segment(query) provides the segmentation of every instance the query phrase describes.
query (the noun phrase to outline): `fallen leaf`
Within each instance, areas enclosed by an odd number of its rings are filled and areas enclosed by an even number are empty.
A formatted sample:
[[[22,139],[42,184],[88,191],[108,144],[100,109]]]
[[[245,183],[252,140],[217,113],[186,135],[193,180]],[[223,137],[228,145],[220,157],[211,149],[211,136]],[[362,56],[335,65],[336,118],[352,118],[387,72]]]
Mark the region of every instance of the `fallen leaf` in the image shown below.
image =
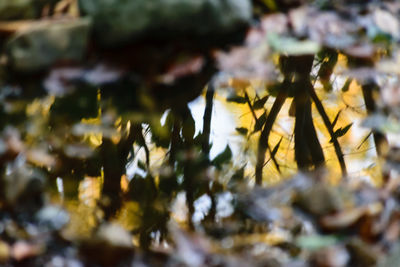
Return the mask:
[[[178,79],[186,76],[195,74],[200,72],[203,67],[205,63],[205,61],[203,57],[199,56],[195,56],[195,57],[189,59],[182,62],[175,63],[171,65],[165,74],[161,75],[160,80],[162,82],[166,84],[170,84],[174,83],[174,81]]]
[[[361,216],[363,216],[365,212],[365,207],[360,207],[362,208],[356,208],[340,212],[333,215],[324,216],[321,220],[321,225],[326,229],[337,229],[346,228],[352,225],[357,222],[357,220],[361,218]]]
[[[349,266],[347,265],[350,259],[349,253],[347,251],[343,246],[331,246],[319,250],[314,252],[311,256],[310,260],[313,266],[325,266],[338,267],[342,267]]]
[[[10,258],[11,250],[10,246],[6,243],[0,240],[0,264],[6,263],[9,259]]]
[[[22,260],[38,256],[44,252],[44,248],[41,246],[36,244],[32,244],[25,241],[18,241],[12,246],[11,250],[11,254],[13,258],[17,261],[22,261]]]
[[[33,22],[34,24],[35,22],[31,20],[25,20],[21,21],[10,21],[4,22],[6,21],[0,22],[0,33],[5,35],[9,35],[14,34],[14,33],[19,31],[23,31],[27,29],[32,26]]]
[[[400,36],[400,25],[398,19],[393,15],[389,12],[382,9],[376,9],[374,13],[373,12],[373,17],[374,21],[379,28],[386,33],[387,33],[391,34],[394,38],[398,39]]]
[[[55,157],[50,154],[46,151],[42,149],[31,149],[26,152],[27,161],[37,166],[42,167],[52,168],[56,165],[56,161]]]
[[[205,266],[206,262],[206,258],[210,251],[210,244],[208,240],[198,234],[190,233],[178,227],[176,224],[170,223],[169,228],[177,249],[175,255],[182,262],[187,265],[196,267]]]

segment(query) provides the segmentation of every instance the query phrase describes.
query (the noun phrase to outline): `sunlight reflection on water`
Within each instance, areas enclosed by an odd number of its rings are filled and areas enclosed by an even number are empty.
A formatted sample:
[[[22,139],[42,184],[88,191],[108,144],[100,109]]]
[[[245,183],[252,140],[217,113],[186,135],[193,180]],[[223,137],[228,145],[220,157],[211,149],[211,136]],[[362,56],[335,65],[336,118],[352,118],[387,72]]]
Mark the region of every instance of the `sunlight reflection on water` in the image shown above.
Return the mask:
[[[338,138],[344,153],[349,175],[354,178],[359,178],[375,184],[379,181],[380,177],[371,177],[380,172],[375,169],[380,169],[377,163],[375,146],[371,135],[363,144],[363,139],[368,135],[369,130],[362,127],[361,123],[365,115],[363,100],[356,88],[351,93],[347,93],[345,99],[357,108],[350,108],[346,106],[350,103],[344,103],[343,97],[332,94],[324,94],[321,98],[331,119],[335,116],[338,111],[342,110],[340,119],[337,124],[336,129],[343,127],[349,123],[354,123],[349,131],[345,136]],[[217,95],[214,99],[211,126],[210,142],[213,144],[210,153],[211,159],[223,151],[228,143],[232,151],[234,163],[237,166],[247,162],[247,168],[250,172],[254,166],[254,156],[256,152],[256,143],[258,139],[258,135],[252,136],[253,144],[250,148],[250,153],[244,154],[244,146],[248,146],[246,138],[238,133],[235,129],[243,123],[243,116],[245,116],[243,106],[228,103],[221,97]],[[270,144],[272,147],[282,137],[286,139],[286,144],[281,146],[280,151],[276,156],[278,160],[286,170],[283,173],[283,177],[292,174],[296,169],[293,155],[293,130],[294,118],[287,115],[291,100],[287,102],[281,112],[275,124],[273,133],[271,133]],[[327,162],[328,168],[336,174],[339,170],[336,156],[328,134],[318,113],[314,111],[313,116],[320,140],[323,147]],[[195,121],[196,130],[196,134],[202,131],[203,127],[203,118],[205,106],[205,98],[202,96],[191,102],[189,106]],[[280,176],[272,165],[266,165],[264,171],[271,183],[278,179],[274,176]],[[267,108],[270,108],[271,103],[267,104]]]
[[[250,113],[247,104],[239,104],[229,103],[225,100],[226,96],[223,92],[217,92],[214,99],[211,123],[210,140],[212,144],[210,152],[210,159],[214,158],[229,145],[233,155],[232,164],[227,164],[227,168],[210,173],[223,183],[231,178],[234,171],[246,165],[245,176],[250,185],[254,180],[254,166],[259,132],[245,136],[238,133],[236,127],[246,127],[251,133],[254,128],[254,119]],[[339,138],[344,154],[350,178],[364,180],[373,184],[379,184],[381,173],[373,141],[371,136],[364,142],[365,137],[369,135],[369,130],[361,127],[361,123],[365,115],[363,100],[358,89],[354,88],[348,93],[338,96],[339,92],[335,94],[318,91],[319,96],[325,107],[327,114],[332,120],[341,109],[340,118],[337,122],[335,129],[354,123],[349,132]],[[271,160],[264,168],[264,179],[265,185],[276,183],[288,176],[297,172],[296,164],[294,160],[294,140],[293,136],[294,118],[288,115],[291,99],[285,104],[276,121],[269,141],[271,147],[275,146],[282,137],[284,141],[279,148],[276,158],[282,169],[282,175],[278,173]],[[340,170],[333,146],[330,142],[330,138],[320,116],[313,108],[313,119],[326,158],[326,162],[334,181],[340,179]],[[234,208],[233,203],[235,196],[227,190],[224,194],[216,194],[216,220],[231,216]],[[184,225],[187,221],[188,210],[186,204],[186,197],[184,192],[179,192],[175,198],[171,207],[171,218]],[[205,99],[203,95],[188,104],[195,122],[196,136],[203,131],[203,120],[205,105]],[[194,223],[200,223],[209,212],[211,205],[211,198],[207,195],[202,195],[194,201],[195,211],[192,218]],[[144,160],[144,150],[135,146],[135,156],[133,161],[127,165],[127,178],[130,179],[136,174],[146,177],[147,172],[137,167],[137,160]],[[157,169],[158,164],[164,160],[166,151],[155,147],[151,143],[151,133],[145,136],[151,152],[151,165]],[[269,111],[274,100],[272,96],[265,105],[265,110]],[[161,124],[164,124],[169,111],[167,110],[161,119]],[[96,200],[98,195],[88,194],[89,200]],[[257,118],[261,115],[264,110],[257,110]],[[84,203],[89,204],[85,198],[80,200]],[[269,153],[265,160],[269,160]],[[129,226],[132,222],[126,222]],[[179,176],[180,181],[184,178]],[[81,188],[84,188],[84,181]]]
[[[214,102],[211,122],[211,126],[210,141],[212,145],[210,152],[210,157],[213,158],[224,150],[228,143],[230,147],[234,156],[238,156],[240,151],[240,147],[241,137],[237,136],[235,130],[237,123],[235,119],[235,114],[234,114],[226,109],[221,101],[216,99]],[[203,118],[205,106],[205,101],[203,97],[200,97],[193,101],[189,104],[194,120],[195,120],[196,134],[202,131],[203,127]]]

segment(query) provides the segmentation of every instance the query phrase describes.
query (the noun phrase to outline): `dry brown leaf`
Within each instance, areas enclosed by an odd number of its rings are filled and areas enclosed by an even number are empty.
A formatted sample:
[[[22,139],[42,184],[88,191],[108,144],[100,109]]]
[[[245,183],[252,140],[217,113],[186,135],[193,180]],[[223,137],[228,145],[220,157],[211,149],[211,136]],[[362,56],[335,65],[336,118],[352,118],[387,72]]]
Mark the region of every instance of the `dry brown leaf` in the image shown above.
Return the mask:
[[[390,242],[394,242],[398,240],[400,236],[400,223],[397,217],[395,221],[394,219],[387,227],[385,232],[384,233],[385,239]]]
[[[350,261],[350,256],[348,252],[344,247],[338,246],[332,246],[320,250],[315,252],[311,255],[312,266],[319,266],[342,267],[347,266],[349,259]]]
[[[26,152],[27,161],[37,166],[50,168],[55,166],[56,164],[56,159],[51,155],[45,151],[40,149],[31,149]]]
[[[284,34],[288,32],[288,20],[287,16],[281,13],[277,14],[273,14],[266,16],[265,17],[261,19],[261,27],[264,32],[264,34],[267,33],[271,33]]]
[[[9,260],[11,252],[10,246],[6,243],[0,240],[0,264],[7,262]]]
[[[166,84],[171,84],[176,80],[183,77],[194,74],[199,73],[203,67],[205,63],[205,59],[201,56],[196,56],[194,57],[189,59],[183,62],[175,63],[170,66],[167,72],[160,77],[160,81]]]
[[[372,216],[378,214],[383,208],[380,202],[374,203],[369,205],[343,211],[337,213],[332,215],[324,216],[321,220],[321,224],[324,228],[329,229],[337,229],[346,228],[351,226],[355,224],[362,216],[367,215]]]
[[[350,226],[357,222],[357,220],[363,216],[365,212],[365,207],[360,207],[362,208],[357,208],[340,212],[333,215],[329,215],[322,218],[321,220],[321,224],[324,228],[329,229],[336,229],[345,228]]]
[[[37,256],[43,253],[45,249],[41,246],[36,244],[31,244],[25,241],[18,241],[12,246],[11,250],[11,254],[12,256],[15,260],[19,261]]]
[[[10,21],[4,22],[6,21],[0,22],[0,34],[6,35],[10,35],[14,33],[19,31],[23,31],[27,29],[32,26],[35,22],[31,20],[22,20],[18,21]]]
[[[377,52],[375,47],[369,44],[361,44],[359,45],[349,46],[345,48],[344,49],[345,54],[357,58],[371,59],[375,56]]]

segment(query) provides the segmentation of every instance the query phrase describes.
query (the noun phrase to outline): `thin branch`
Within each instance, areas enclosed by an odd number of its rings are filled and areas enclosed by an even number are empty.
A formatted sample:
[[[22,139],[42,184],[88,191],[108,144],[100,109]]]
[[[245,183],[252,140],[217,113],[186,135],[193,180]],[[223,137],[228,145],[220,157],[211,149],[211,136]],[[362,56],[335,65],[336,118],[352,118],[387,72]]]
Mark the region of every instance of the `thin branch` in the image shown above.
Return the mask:
[[[370,114],[377,111],[375,110],[377,110],[375,102],[373,98],[373,91],[375,87],[379,89],[378,85],[375,82],[371,81],[364,84],[362,86],[362,91],[367,113]],[[379,156],[381,156],[385,155],[388,149],[388,141],[385,135],[378,131],[374,130],[372,132],[375,145],[378,157]]]
[[[332,125],[328,116],[321,102],[315,92],[314,88],[311,85],[309,88],[309,93],[312,99],[315,104],[317,109],[320,114],[327,129],[331,137],[335,150],[336,155],[338,159],[342,173],[343,176],[347,176],[347,168],[345,162],[343,153],[337,138],[334,133],[334,131]]]
[[[368,139],[373,133],[372,131],[370,132],[369,133],[362,141],[359,146],[358,145],[356,149],[359,150],[361,147]]]
[[[257,119],[258,119],[254,109],[252,105],[249,97],[246,91],[245,92],[245,98],[248,105],[252,114],[254,119],[257,121]],[[281,174],[280,168],[278,163],[275,157],[276,156],[272,154],[272,151],[268,143],[267,142],[267,147],[270,152],[271,157],[270,160],[272,159],[273,162],[279,174]],[[264,165],[263,163],[263,167],[270,161],[268,160]]]
[[[313,87],[307,79],[298,83],[297,93],[294,97],[295,109],[295,126],[294,130],[295,136],[295,158],[299,169],[308,169],[312,166],[317,167],[324,165],[325,160],[322,148],[319,142],[318,137],[313,122],[311,111],[311,102],[307,87]]]
[[[215,92],[214,87],[214,85],[210,82],[207,89],[206,96],[206,104],[203,118],[203,122],[202,143],[202,149],[204,154],[208,156],[209,155],[210,147],[210,140],[211,124],[213,105],[213,100]]]
[[[145,153],[147,169],[148,168],[150,167],[150,151],[146,143],[146,141],[143,133],[143,129],[141,125],[140,124],[137,130],[137,140],[144,149]]]
[[[180,130],[181,125],[180,120],[175,117],[174,120],[173,127],[171,135],[170,147],[169,154],[169,163],[173,166],[175,163],[176,159],[176,155],[180,141]]]
[[[258,147],[256,167],[255,171],[256,175],[255,179],[257,185],[261,185],[262,181],[262,171],[264,164],[266,151],[269,145],[268,141],[270,132],[275,121],[287,97],[287,88],[283,87],[279,92],[273,105],[268,115],[263,129],[260,136]]]
[[[203,117],[203,121],[202,144],[202,150],[205,155],[209,158],[210,146],[210,141],[211,123],[213,107],[213,101],[215,93],[214,85],[212,80],[208,85],[206,95],[206,103]],[[217,202],[214,196],[209,187],[208,186],[207,193],[211,200],[211,207],[209,213],[205,218],[213,222],[215,219]],[[189,218],[189,224],[190,226],[192,213]]]

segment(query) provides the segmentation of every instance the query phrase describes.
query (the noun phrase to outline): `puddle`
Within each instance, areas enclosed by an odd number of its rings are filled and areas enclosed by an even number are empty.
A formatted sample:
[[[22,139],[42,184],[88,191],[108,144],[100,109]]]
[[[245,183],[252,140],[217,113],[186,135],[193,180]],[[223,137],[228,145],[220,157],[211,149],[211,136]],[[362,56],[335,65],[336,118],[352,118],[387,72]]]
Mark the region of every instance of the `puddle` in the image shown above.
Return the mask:
[[[271,95],[262,107],[252,110],[247,102],[241,103],[234,103],[226,99],[233,90],[228,88],[221,88],[216,91],[213,102],[210,136],[210,159],[213,160],[229,146],[232,152],[232,161],[220,170],[211,170],[210,175],[223,184],[227,182],[238,169],[244,167],[244,175],[250,184],[254,184],[255,174],[256,156],[261,127],[257,128],[255,116],[259,119],[270,111],[275,99]],[[346,133],[338,138],[343,152],[348,171],[349,177],[366,181],[374,185],[379,185],[381,181],[381,167],[379,163],[370,130],[364,128],[360,125],[366,114],[360,86],[354,82],[349,86],[349,90],[342,93],[340,89],[343,84],[341,77],[337,77],[333,85],[333,92],[326,92],[316,83],[316,91],[331,121],[336,121],[334,130],[350,127]],[[272,185],[298,172],[297,166],[294,155],[294,128],[295,118],[289,114],[293,100],[289,98],[283,106],[272,129],[269,139],[269,144],[271,151],[276,149],[273,160],[270,152],[267,152],[263,172],[263,185]],[[332,183],[339,182],[341,175],[340,166],[329,134],[319,113],[313,104],[312,109],[313,122],[323,150]],[[80,186],[78,209],[93,208],[100,197],[100,177],[82,180]],[[141,208],[137,202],[131,202],[120,211],[117,219],[125,228],[133,230],[140,224]],[[186,194],[182,191],[178,191],[172,198],[170,208],[170,218],[183,225],[187,224],[188,209],[186,202]],[[227,191],[215,194],[216,221],[228,217],[234,213],[234,195]],[[130,180],[136,175],[145,177],[149,173],[138,165],[139,160],[145,163],[145,150],[135,145],[135,157],[128,164],[123,188],[127,188]],[[203,95],[188,104],[195,123],[195,137],[203,132],[203,120],[206,104],[205,96]],[[147,131],[145,137],[150,153],[151,170],[156,170],[166,159],[169,149],[156,147],[153,143],[151,133]],[[199,223],[208,215],[212,204],[210,198],[206,193],[196,197],[193,204],[195,209],[192,219],[195,224]],[[243,91],[234,91],[235,94],[242,95],[246,93],[251,103],[255,104],[255,99],[264,97],[267,92],[258,91],[250,86]],[[60,177],[57,181],[58,192],[63,196],[64,190]],[[165,111],[159,122],[164,125],[169,111]],[[178,184],[183,184],[183,173],[177,173]],[[394,135],[392,139],[397,140]]]
[[[377,158],[373,140],[369,130],[362,127],[361,123],[366,114],[360,87],[356,83],[352,83],[348,91],[344,93],[340,92],[325,93],[322,89],[316,90],[332,122],[340,111],[340,114],[335,126],[335,130],[343,128],[352,123],[349,131],[343,136],[338,139],[343,151],[350,178],[351,177],[364,179],[374,184],[380,184],[380,168],[377,164]],[[211,126],[210,142],[212,143],[210,154],[211,159],[221,153],[228,144],[233,152],[234,165],[239,166],[246,164],[246,174],[253,178],[257,145],[259,137],[259,132],[244,136],[235,129],[240,128],[253,129],[255,121],[248,106],[244,104],[237,104],[226,101],[226,93],[221,90],[214,99]],[[297,173],[297,167],[294,158],[294,118],[288,115],[292,99],[288,100],[279,114],[269,139],[270,146],[273,147],[282,139],[280,146],[275,156],[281,168],[282,174],[278,173],[268,155],[266,159],[267,163],[264,168],[264,178],[266,183],[275,183],[284,177]],[[327,166],[334,176],[340,177],[340,168],[330,136],[313,104],[313,117],[318,136],[324,151]],[[201,132],[203,127],[203,118],[205,106],[205,98],[201,96],[189,104],[196,126],[196,134]],[[270,97],[265,106],[267,113],[273,104],[274,98]],[[257,116],[261,116],[264,110],[256,110]],[[248,91],[249,95],[256,93]]]

